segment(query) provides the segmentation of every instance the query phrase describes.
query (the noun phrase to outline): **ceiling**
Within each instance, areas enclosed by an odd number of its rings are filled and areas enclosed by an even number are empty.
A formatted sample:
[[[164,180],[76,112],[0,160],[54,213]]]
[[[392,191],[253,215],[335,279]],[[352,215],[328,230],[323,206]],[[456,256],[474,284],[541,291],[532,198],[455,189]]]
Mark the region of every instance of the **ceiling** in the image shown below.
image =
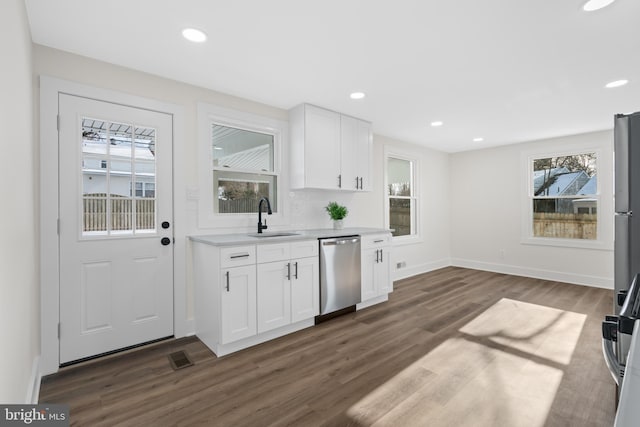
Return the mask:
[[[371,121],[375,133],[449,152],[454,152],[612,128],[614,113],[640,111],[640,0],[618,0],[606,9],[588,13],[581,10],[585,0],[392,0],[269,0],[26,0],[33,42],[286,109],[307,102]],[[197,27],[209,34],[206,43],[194,44],[181,37],[183,27]],[[613,89],[604,89],[606,82],[628,78],[629,85]],[[348,95],[356,90],[367,93],[365,99],[351,100]],[[441,127],[429,126],[432,121],[445,122]],[[483,142],[471,141],[480,136]]]

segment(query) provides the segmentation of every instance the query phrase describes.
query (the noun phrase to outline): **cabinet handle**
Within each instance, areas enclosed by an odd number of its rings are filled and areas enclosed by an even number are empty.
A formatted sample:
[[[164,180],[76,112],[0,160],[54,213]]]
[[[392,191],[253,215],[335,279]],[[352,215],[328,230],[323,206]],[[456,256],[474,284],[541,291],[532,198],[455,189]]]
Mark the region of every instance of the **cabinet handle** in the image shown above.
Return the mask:
[[[287,263],[287,280],[291,280],[291,264],[289,263]]]
[[[380,249],[380,261],[382,264],[383,260],[383,251],[384,250]]]
[[[363,179],[362,177],[358,178],[360,179],[360,188],[362,191],[363,187]]]
[[[380,243],[385,241],[382,239],[380,240],[374,240],[374,243]]]
[[[374,262],[378,263],[379,261],[379,250],[376,250],[376,261]]]
[[[359,179],[356,175],[355,182],[356,180],[356,189],[359,189]]]
[[[228,270],[225,275],[226,275],[226,291],[229,292],[230,288],[230,274]]]
[[[341,188],[342,187],[341,180],[342,182],[341,174],[338,177],[338,188]]]
[[[298,277],[298,262],[296,262],[294,263],[295,269],[294,277],[297,281]]]
[[[248,253],[246,254],[242,254],[232,255],[231,254],[230,259],[245,258],[251,256]]]

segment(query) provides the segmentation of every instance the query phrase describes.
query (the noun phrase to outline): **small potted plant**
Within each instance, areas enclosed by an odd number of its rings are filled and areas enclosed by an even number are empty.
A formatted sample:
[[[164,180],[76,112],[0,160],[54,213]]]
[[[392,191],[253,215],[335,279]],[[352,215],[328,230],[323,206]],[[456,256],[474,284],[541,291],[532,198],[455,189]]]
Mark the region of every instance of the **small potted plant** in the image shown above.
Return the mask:
[[[340,205],[336,202],[330,202],[325,208],[328,213],[330,217],[334,222],[334,229],[343,229],[343,219],[347,216],[348,212],[347,207]]]

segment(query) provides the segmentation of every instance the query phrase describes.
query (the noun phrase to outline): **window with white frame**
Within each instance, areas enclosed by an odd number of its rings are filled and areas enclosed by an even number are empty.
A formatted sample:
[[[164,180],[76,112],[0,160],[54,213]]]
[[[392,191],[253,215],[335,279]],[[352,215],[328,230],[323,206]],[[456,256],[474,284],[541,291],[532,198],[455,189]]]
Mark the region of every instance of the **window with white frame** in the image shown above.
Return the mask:
[[[218,123],[211,123],[210,131],[210,142],[213,176],[213,206],[215,214],[227,214],[254,213],[258,211],[259,200],[263,197],[267,197],[270,201],[272,212],[278,211],[277,190],[278,177],[275,166],[275,140],[274,135]]]
[[[388,228],[395,230],[391,233],[394,237],[411,236],[417,235],[417,198],[415,184],[416,168],[416,164],[413,160],[390,154],[386,157],[387,206]]]
[[[597,152],[582,152],[555,156],[537,156],[529,159],[529,187],[530,237],[544,239],[570,239],[580,241],[592,241],[598,239],[598,209],[600,202],[597,173]]]

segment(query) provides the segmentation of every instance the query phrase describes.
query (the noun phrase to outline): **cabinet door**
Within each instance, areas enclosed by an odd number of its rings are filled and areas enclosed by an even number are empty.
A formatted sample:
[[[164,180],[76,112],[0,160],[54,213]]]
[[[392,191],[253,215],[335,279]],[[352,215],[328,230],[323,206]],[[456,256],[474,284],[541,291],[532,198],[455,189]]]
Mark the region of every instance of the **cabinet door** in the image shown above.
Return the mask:
[[[361,298],[363,302],[370,299],[378,296],[377,285],[378,280],[376,279],[377,267],[379,263],[379,257],[378,248],[373,249],[366,249],[362,251],[361,258]]]
[[[225,344],[255,335],[257,330],[256,319],[256,269],[255,265],[231,268],[223,270],[221,281],[222,286],[221,293],[221,343]]]
[[[258,333],[265,332],[283,326],[288,325],[291,321],[291,293],[289,275],[289,262],[283,262],[279,261],[270,263],[260,264],[257,267],[257,313]]]
[[[376,287],[378,295],[383,295],[393,291],[393,283],[391,279],[390,258],[390,247],[382,247],[380,249],[379,262],[375,264],[375,275]]]
[[[357,157],[358,143],[358,120],[354,118],[346,116],[341,116],[341,161],[340,161],[342,181],[342,189],[347,190],[359,190],[360,183],[357,168],[358,161]]]
[[[291,300],[292,314],[292,322],[296,322],[314,317],[319,314],[319,261],[318,257],[311,257],[292,260]]]
[[[304,143],[305,151],[305,184],[306,188],[338,189],[340,170],[340,114],[308,105],[305,108],[305,139]]]
[[[356,120],[355,141],[355,167],[356,175],[360,182],[360,190],[367,191],[372,191],[373,185],[372,181],[373,177],[371,169],[373,161],[373,141],[371,123],[360,120]]]

